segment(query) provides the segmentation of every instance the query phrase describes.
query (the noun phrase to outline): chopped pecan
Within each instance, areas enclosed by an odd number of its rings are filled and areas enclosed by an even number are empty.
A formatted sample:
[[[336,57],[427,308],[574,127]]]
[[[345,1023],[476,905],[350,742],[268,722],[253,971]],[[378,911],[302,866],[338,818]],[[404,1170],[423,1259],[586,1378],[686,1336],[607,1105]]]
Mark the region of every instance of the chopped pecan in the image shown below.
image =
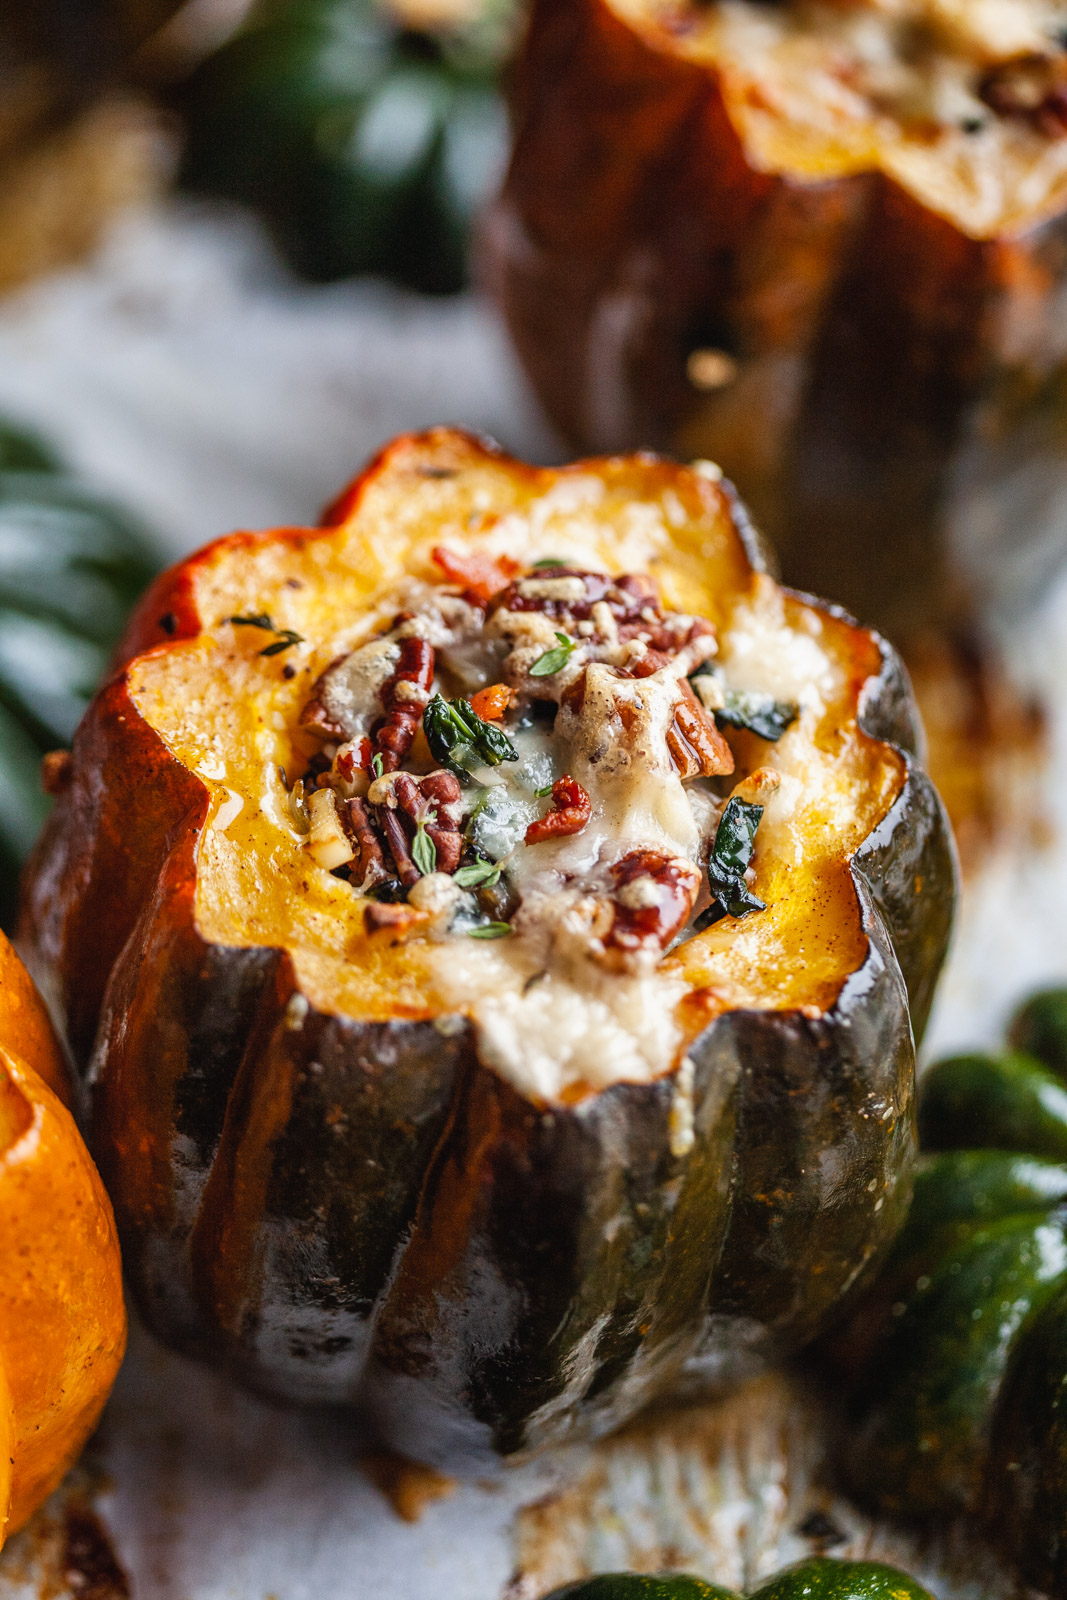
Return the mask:
[[[1062,58],[1031,53],[997,65],[984,76],[979,91],[982,99],[998,114],[1028,121],[1046,137],[1056,139],[1067,136],[1067,66]]]
[[[520,569],[518,563],[506,556],[493,557],[486,552],[456,552],[445,546],[436,546],[432,552],[432,558],[448,580],[464,586],[463,598],[473,605],[484,607],[497,594],[505,588]]]
[[[350,873],[351,877],[364,892],[380,883],[388,880],[391,875],[386,866],[381,843],[368,808],[361,799],[355,798],[347,802],[349,832],[357,852],[356,859]]]
[[[625,575],[616,579],[604,574],[562,566],[522,577],[498,594],[493,608],[517,612],[539,612],[554,620],[571,624],[591,619],[594,606],[606,604],[617,624],[639,622],[647,611],[653,621],[663,617],[655,581],[643,575]]]
[[[696,698],[687,680],[681,680],[679,687],[681,694],[671,727],[667,731],[666,740],[674,764],[683,780],[701,776],[714,776],[732,773],[735,765],[732,751],[713,719]]]
[[[433,682],[435,661],[434,649],[426,640],[413,636],[403,640],[396,670],[382,687],[381,698],[386,717],[374,732],[373,738],[376,752],[381,754],[384,772],[396,772],[408,754],[414,741]]]
[[[525,844],[531,845],[557,838],[579,834],[589,822],[591,815],[591,800],[585,789],[568,775],[564,775],[553,784],[552,793],[553,811],[531,823],[525,832]]]
[[[455,871],[461,860],[463,841],[458,822],[450,811],[462,797],[462,789],[454,775],[440,770],[418,781],[406,773],[398,773],[393,791],[398,806],[416,827],[421,821],[435,848],[437,871],[450,874]]]
[[[405,887],[410,888],[419,880],[421,874],[412,857],[407,833],[396,811],[389,807],[380,807],[379,812],[380,827],[394,862],[397,876]]]
[[[612,868],[614,913],[611,927],[604,941],[606,947],[626,954],[646,950],[662,952],[685,926],[691,915],[699,893],[701,882],[699,869],[687,860],[648,848],[629,853]]]
[[[365,931],[370,934],[388,930],[402,936],[418,925],[424,924],[428,919],[426,914],[418,911],[405,904],[370,902],[364,909],[364,923]]]

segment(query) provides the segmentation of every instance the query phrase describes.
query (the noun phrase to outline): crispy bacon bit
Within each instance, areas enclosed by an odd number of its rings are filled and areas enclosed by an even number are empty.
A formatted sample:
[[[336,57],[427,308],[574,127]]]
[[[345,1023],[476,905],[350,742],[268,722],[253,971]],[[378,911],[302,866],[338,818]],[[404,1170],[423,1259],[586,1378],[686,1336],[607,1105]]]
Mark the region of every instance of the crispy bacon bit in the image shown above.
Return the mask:
[[[484,720],[492,721],[499,720],[504,714],[510,703],[512,692],[507,684],[498,683],[480,690],[471,697],[470,704],[475,714]]]
[[[473,605],[484,606],[506,587],[521,568],[517,562],[506,556],[494,557],[485,552],[456,552],[445,546],[435,546],[431,556],[449,582],[464,585],[463,598]]]
[[[688,922],[700,890],[700,872],[692,862],[660,852],[644,849],[631,852],[612,868],[614,914],[611,928],[605,939],[605,947],[627,954],[646,949],[661,953]]]
[[[557,838],[576,835],[588,824],[591,816],[591,801],[585,789],[568,775],[564,775],[553,784],[552,799],[554,810],[529,825],[525,834],[525,844],[531,845]]]
[[[382,757],[382,765],[385,772],[396,772],[411,749],[433,681],[435,658],[433,647],[420,637],[409,637],[403,641],[396,670],[382,688],[381,697],[386,717],[374,734],[375,749]]]
[[[382,847],[368,808],[361,799],[356,798],[347,801],[349,832],[357,851],[356,858],[350,873],[351,878],[364,892],[389,878],[390,874],[386,867]]]
[[[673,722],[665,737],[674,764],[683,780],[701,775],[712,776],[732,773],[735,765],[732,751],[712,718],[697,699],[687,681],[683,680],[680,684],[682,697],[677,706]]]

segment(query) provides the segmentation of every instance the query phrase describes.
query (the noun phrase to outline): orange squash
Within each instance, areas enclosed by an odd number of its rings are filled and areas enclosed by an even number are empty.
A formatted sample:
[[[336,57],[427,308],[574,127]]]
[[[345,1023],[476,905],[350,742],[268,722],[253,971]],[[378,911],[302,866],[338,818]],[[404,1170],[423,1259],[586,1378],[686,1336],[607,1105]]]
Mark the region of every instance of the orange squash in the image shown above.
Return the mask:
[[[64,1100],[69,1091],[63,1056],[41,999],[11,946],[0,934],[0,1539],[19,1528],[55,1487],[76,1458],[98,1418],[122,1360],[126,1331],[119,1251],[110,1203]]]

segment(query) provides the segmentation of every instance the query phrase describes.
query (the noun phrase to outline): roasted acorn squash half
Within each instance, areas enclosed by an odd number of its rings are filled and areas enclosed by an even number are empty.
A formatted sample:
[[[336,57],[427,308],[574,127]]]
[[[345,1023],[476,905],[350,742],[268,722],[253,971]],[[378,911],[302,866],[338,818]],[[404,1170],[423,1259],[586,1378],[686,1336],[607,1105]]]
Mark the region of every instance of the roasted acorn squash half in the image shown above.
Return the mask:
[[[73,1047],[93,1086],[92,1138],[119,1215],[130,1278],[149,1324],[170,1342],[226,1364],[252,1384],[295,1400],[370,1403],[387,1440],[405,1454],[458,1467],[618,1424],[655,1395],[722,1382],[810,1336],[896,1230],[908,1195],[913,1144],[913,1033],[924,1022],[953,914],[954,857],[940,802],[914,757],[913,705],[893,651],[838,612],[777,587],[720,472],[641,456],[535,470],[468,436],[444,429],[394,442],[329,512],[325,526],[228,537],[161,578],[136,613],[123,668],[100,693],[77,734],[68,784],[30,868],[21,927],[65,1008]]]
[[[1004,1054],[950,1057],[929,1069],[920,1093],[919,1126],[924,1153],[909,1219],[879,1281],[836,1341],[836,1353],[855,1377],[854,1431],[846,1459],[851,1482],[864,1497],[894,1512],[920,1517],[973,1513],[1037,1588],[1058,1596],[1067,1584],[1067,989],[1036,994],[1016,1015]]]
[[[118,1243],[110,1203],[65,1103],[70,1088],[63,1057],[40,997],[7,940],[0,933],[0,1544],[28,1518],[69,1469],[97,1420],[113,1383],[124,1351],[126,1327]]]
[[[814,1558],[784,1570],[751,1593],[750,1600],[932,1600],[927,1591],[898,1569],[880,1563]],[[742,1600],[737,1591],[685,1575],[650,1576],[637,1574],[607,1574],[570,1584],[554,1591],[546,1600]]]
[[[1067,220],[1067,8],[1053,0],[821,0],[534,0],[531,25],[512,78],[516,139],[510,171],[487,238],[486,266],[527,373],[563,433],[583,450],[624,449],[651,444],[720,461],[779,550],[787,580],[833,596],[900,642],[930,621],[958,624],[962,607],[1031,596],[1063,558],[1065,420],[1062,321]]]

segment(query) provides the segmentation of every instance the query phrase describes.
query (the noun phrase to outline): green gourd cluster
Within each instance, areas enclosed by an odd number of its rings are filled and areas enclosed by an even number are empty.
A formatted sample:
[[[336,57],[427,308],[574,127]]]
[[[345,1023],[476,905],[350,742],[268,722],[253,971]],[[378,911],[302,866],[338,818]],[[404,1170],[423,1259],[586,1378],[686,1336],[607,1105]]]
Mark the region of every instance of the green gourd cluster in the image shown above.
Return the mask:
[[[325,281],[362,273],[379,274],[425,292],[452,293],[466,281],[468,240],[473,216],[500,178],[507,147],[506,118],[496,85],[517,15],[516,0],[477,0],[451,26],[404,26],[404,5],[383,0],[264,0],[239,32],[200,67],[180,92],[188,138],[182,176],[187,187],[250,205],[265,218],[290,266],[312,280]]]
[[[881,1279],[856,1311],[836,1348],[856,1382],[856,1423],[847,1460],[850,1483],[869,1503],[913,1517],[974,1513],[1031,1582],[1056,1594],[1067,1592],[1067,988],[1038,993],[1014,1016],[1004,1053],[960,1055],[932,1066],[920,1090],[919,1121],[922,1158],[910,1215]]]
[[[0,926],[9,927],[13,918],[18,868],[34,843],[50,803],[41,786],[40,765],[43,753],[67,745],[106,666],[131,606],[153,574],[154,564],[142,533],[126,513],[70,476],[34,437],[0,423]]]
[[[828,1558],[816,1558],[784,1570],[751,1594],[748,1600],[932,1600],[927,1591],[901,1571],[878,1563],[841,1561]],[[737,1591],[684,1575],[657,1577],[632,1574],[607,1574],[576,1583],[555,1591],[547,1600],[742,1600]]]

